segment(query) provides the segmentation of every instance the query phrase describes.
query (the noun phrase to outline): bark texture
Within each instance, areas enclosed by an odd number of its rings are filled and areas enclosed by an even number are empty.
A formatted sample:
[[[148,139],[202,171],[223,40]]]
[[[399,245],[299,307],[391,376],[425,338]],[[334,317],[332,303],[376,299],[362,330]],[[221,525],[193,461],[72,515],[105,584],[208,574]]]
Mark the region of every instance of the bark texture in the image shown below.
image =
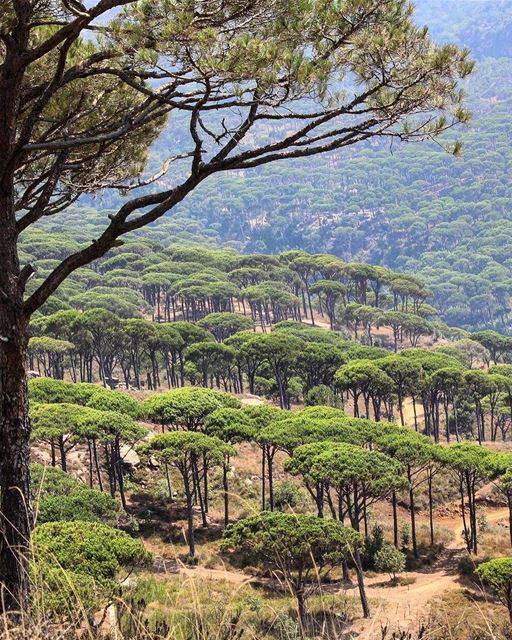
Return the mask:
[[[4,264],[9,264],[9,268],[0,272],[0,561],[0,582],[5,609],[11,611],[24,608],[28,600],[28,558],[30,534],[32,523],[32,512],[30,502],[30,479],[29,472],[30,446],[30,430],[25,366],[28,337],[28,322],[21,309],[22,295],[18,290],[19,268],[12,238],[14,231],[4,210],[2,232],[0,240],[0,252]]]

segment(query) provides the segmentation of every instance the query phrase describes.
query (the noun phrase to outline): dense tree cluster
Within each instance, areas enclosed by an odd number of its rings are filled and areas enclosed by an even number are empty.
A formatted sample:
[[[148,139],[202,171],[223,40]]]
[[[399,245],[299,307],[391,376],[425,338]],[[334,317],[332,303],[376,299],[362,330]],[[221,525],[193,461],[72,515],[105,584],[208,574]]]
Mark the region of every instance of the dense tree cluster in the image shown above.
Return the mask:
[[[199,387],[189,387],[151,396],[140,404],[140,415],[152,422],[160,432],[138,448],[147,457],[156,456],[166,473],[171,501],[174,493],[168,469],[176,468],[188,508],[190,553],[194,555],[193,505],[199,506],[203,526],[207,526],[210,496],[209,477],[214,466],[222,469],[226,524],[229,519],[229,488],[227,483],[230,461],[240,443],[251,442],[261,450],[261,502],[263,510],[275,508],[274,485],[276,453],[280,452],[289,458],[283,466],[287,473],[301,477],[320,517],[329,516],[349,523],[356,532],[364,525],[364,533],[368,536],[368,509],[377,500],[390,499],[394,508],[395,545],[397,541],[396,493],[406,488],[410,507],[413,549],[416,554],[415,493],[421,484],[428,485],[432,542],[434,538],[432,482],[441,467],[449,470],[460,493],[462,517],[468,550],[477,552],[475,492],[482,480],[492,480],[507,497],[512,508],[510,484],[510,453],[495,454],[473,442],[458,442],[449,447],[435,444],[434,440],[394,421],[347,416],[342,409],[325,406],[313,406],[294,412],[280,410],[270,405],[243,406],[232,396],[223,392]],[[68,431],[49,420],[48,427],[41,421],[35,431],[35,438],[50,443],[60,440],[88,448],[90,459],[90,485],[103,489],[101,475],[108,474],[112,496],[118,486],[123,504],[123,468],[119,453],[121,443],[134,444],[148,432],[141,427],[123,423],[124,414],[60,402],[58,394],[54,393],[50,404],[35,404],[35,415],[70,414]],[[47,387],[62,388],[78,386],[65,381],[32,380],[32,388]],[[94,453],[96,442],[106,444],[103,458]]]
[[[123,320],[107,309],[62,310],[34,319],[29,353],[29,366],[38,373],[61,379],[67,377],[79,384],[65,386],[58,401],[71,403],[69,416],[62,414],[64,423],[70,418],[74,404],[84,404],[97,411],[118,411],[137,418],[138,406],[127,394],[114,394],[108,388],[145,389],[204,387],[231,393],[251,393],[265,396],[287,409],[297,402],[347,407],[355,417],[406,421],[438,441],[470,437],[482,441],[507,440],[512,424],[512,339],[493,331],[465,332],[446,328],[404,309],[431,312],[412,280],[391,279],[392,305],[405,310],[383,309],[389,296],[384,284],[386,277],[367,265],[350,265],[329,258],[329,269],[350,270],[350,285],[344,285],[346,298],[355,296],[367,303],[345,302],[335,307],[346,323],[336,331],[294,320],[282,320],[272,325],[280,317],[244,313],[244,288],[234,311],[205,313],[197,322],[181,319],[182,310],[169,322],[157,322],[143,318]],[[300,318],[318,321],[326,307],[305,278],[294,308]],[[32,382],[33,401],[52,402],[52,385],[45,377]],[[428,331],[442,331],[446,339],[433,350],[416,346]],[[173,420],[169,406],[158,407],[159,395],[148,401],[154,405],[155,420],[165,424]],[[58,416],[52,416],[54,431],[53,442],[65,464],[66,444],[58,434]],[[324,256],[301,254],[294,259],[309,266],[328,259]],[[251,260],[277,263],[281,271],[293,271],[271,256],[250,256]],[[203,250],[202,257],[218,261],[219,253]],[[34,407],[35,427],[40,413],[44,416],[44,408]],[[250,258],[226,253],[228,261]],[[57,358],[55,341],[65,344]],[[348,328],[359,340],[349,340]],[[102,380],[105,389],[91,384]],[[393,353],[375,344],[386,345]],[[191,263],[176,261],[177,266]]]
[[[118,588],[115,577],[123,563],[144,564],[148,559],[136,542],[107,530],[95,532],[100,519],[117,525],[123,506],[129,510],[124,493],[125,478],[129,471],[121,455],[137,444],[143,467],[166,482],[169,502],[186,506],[188,561],[196,562],[196,528],[211,526],[211,502],[222,494],[225,533],[222,549],[238,563],[270,569],[280,575],[297,600],[300,626],[306,625],[306,603],[320,583],[310,578],[313,570],[324,579],[332,568],[341,566],[345,579],[351,567],[356,573],[364,616],[371,614],[363,579],[363,559],[372,545],[369,524],[373,504],[389,501],[393,515],[393,544],[382,543],[372,556],[373,567],[394,577],[404,569],[404,556],[399,538],[398,501],[409,510],[412,555],[419,557],[416,505],[418,493],[428,496],[430,543],[434,548],[437,536],[434,509],[438,478],[451,479],[453,494],[459,494],[462,531],[468,553],[477,554],[480,536],[476,492],[483,483],[492,482],[508,501],[512,534],[511,453],[496,453],[462,437],[491,439],[500,401],[493,398],[506,393],[509,365],[493,365],[488,371],[465,368],[461,359],[438,350],[414,349],[384,356],[379,348],[365,348],[376,357],[348,360],[332,375],[339,406],[314,405],[290,412],[269,404],[243,406],[237,398],[224,391],[193,385],[153,394],[138,402],[120,390],[109,390],[99,385],[38,377],[30,381],[35,441],[50,449],[51,468],[34,468],[34,489],[42,524],[36,530],[36,542],[44,550],[33,571],[48,571],[47,583],[57,585],[65,577],[46,568],[45,551],[61,553],[70,586],[79,578],[86,608],[114,595]],[[230,481],[233,475],[232,460],[242,446],[250,446],[261,455],[260,492],[261,514],[233,522],[230,507],[233,497]],[[286,504],[276,501],[275,478],[284,474],[303,484],[308,499],[303,513],[291,514]],[[87,453],[89,487],[56,467],[58,450],[62,469],[66,469],[66,455],[74,446]],[[478,575],[507,603],[507,563],[483,565]],[[285,336],[288,330],[301,349],[303,339],[294,334],[305,332],[323,346],[320,336],[338,339],[332,331],[291,325],[260,336]],[[98,542],[107,545],[102,554],[121,554],[113,570],[94,565],[96,573],[87,570],[87,560]],[[424,411],[424,420],[404,426],[405,414],[394,407],[412,396]],[[463,407],[473,393],[474,431],[464,431]],[[85,567],[67,568],[70,549],[78,549]],[[61,598],[48,598],[47,608],[63,613],[67,609]],[[452,437],[461,441],[447,446],[435,443]],[[444,410],[447,422],[443,436],[439,420]],[[79,526],[87,535],[75,541]],[[120,506],[113,499],[119,491]]]
[[[37,605],[55,620],[81,606],[95,632],[93,614],[120,596],[122,571],[148,567],[152,558],[141,542],[125,532],[136,468],[166,484],[168,501],[186,506],[188,559],[195,562],[197,518],[208,529],[214,500],[222,493],[225,554],[278,573],[297,599],[300,634],[305,635],[306,602],[332,567],[340,567],[344,580],[354,568],[365,618],[369,616],[360,550],[368,552],[370,509],[387,500],[393,509],[393,545],[381,544],[371,566],[395,576],[405,564],[398,542],[398,499],[409,510],[413,555],[419,557],[415,507],[420,486],[427,489],[431,546],[435,546],[434,501],[437,477],[450,477],[458,493],[467,553],[478,553],[480,526],[476,507],[478,486],[490,480],[508,501],[512,541],[511,456],[480,446],[487,441],[506,440],[512,423],[512,340],[491,330],[468,334],[439,321],[432,297],[448,323],[509,328],[508,239],[487,236],[487,223],[508,203],[507,148],[495,134],[508,135],[506,87],[481,105],[482,86],[472,88],[479,118],[469,140],[470,161],[463,170],[455,157],[461,145],[448,131],[469,119],[458,84],[474,67],[467,51],[454,45],[439,46],[412,23],[412,8],[401,0],[344,0],[340,3],[204,1],[199,9],[189,3],[112,0],[81,2],[18,2],[0,10],[0,228],[0,425],[2,433],[0,464],[0,604],[7,626]],[[261,455],[259,514],[232,523],[231,462],[243,446]],[[484,563],[477,574],[511,608],[509,559]],[[294,501],[277,497],[276,475],[304,489],[303,514],[285,513]],[[107,188],[132,197],[121,200],[106,195],[99,225],[96,211],[68,208]],[[236,397],[249,391],[276,403],[246,406]],[[493,150],[487,167],[474,166],[483,141]],[[422,153],[413,158],[402,143],[426,139]],[[30,601],[29,581],[44,583],[41,602]],[[478,52],[506,50],[499,33]],[[123,243],[122,236],[148,227],[148,238]],[[473,237],[460,227],[469,222],[480,236],[470,264]],[[397,140],[397,159],[384,158],[384,144]],[[29,465],[31,445],[50,468]],[[319,153],[325,156],[311,171],[304,159]],[[68,474],[78,459],[85,482]],[[216,251],[208,240],[236,240]],[[245,170],[255,168],[255,182],[247,189]],[[429,286],[403,270],[426,273]],[[181,218],[157,224],[170,209]],[[483,207],[482,194],[491,189],[496,197]],[[185,227],[169,245],[168,233]],[[383,242],[367,242],[366,230]],[[425,349],[441,337],[443,347]],[[416,237],[403,252],[404,237]],[[304,182],[306,169],[317,184]],[[265,166],[283,160],[274,172]]]
[[[106,387],[116,387],[120,382],[127,388],[172,388],[189,384],[201,384],[239,393],[245,389],[278,398],[282,407],[288,407],[295,396],[322,393],[323,388],[333,388],[333,374],[342,363],[358,357],[377,357],[380,351],[368,348],[377,345],[398,349],[417,346],[422,339],[459,335],[435,319],[436,312],[426,301],[431,294],[417,278],[361,263],[348,263],[328,254],[313,255],[298,251],[288,252],[275,257],[261,254],[247,255],[198,247],[161,249],[146,242],[135,242],[118,249],[113,257],[98,261],[95,270],[83,270],[75,282],[73,278],[31,323],[32,337],[29,344],[28,367],[36,374],[62,379],[69,376],[74,382],[102,381]],[[328,325],[335,333],[301,324]],[[348,340],[349,336],[358,339],[366,347]],[[72,289],[86,292],[74,295]],[[268,332],[272,326],[280,331]]]
[[[261,251],[272,253],[300,248],[311,252],[328,251],[348,261],[360,260],[421,276],[433,294],[434,304],[446,323],[471,329],[492,327],[510,334],[511,254],[511,194],[509,180],[511,121],[511,63],[508,45],[512,23],[510,7],[491,2],[449,3],[420,2],[421,24],[437,24],[440,38],[454,38],[478,50],[488,48],[466,88],[474,119],[465,134],[462,158],[448,157],[437,145],[426,143],[410,148],[398,145],[390,156],[388,146],[375,143],[350,151],[350,161],[335,152],[319,159],[314,166],[301,161],[260,168],[253,174],[223,175],[202,186],[198,193],[178,207],[177,218],[165,221],[150,231],[155,242],[177,235],[185,242],[209,242],[249,252]],[[65,243],[71,240],[66,228],[86,223],[80,233],[91,238],[104,215],[92,209],[98,205],[90,199],[90,209],[69,210],[67,221],[59,225],[46,223],[44,228],[60,232]],[[453,31],[465,22],[469,24],[462,35]],[[30,237],[30,242],[41,242],[43,235]],[[163,153],[156,144],[155,158]],[[340,294],[330,286],[330,295]],[[107,199],[105,207],[115,204]],[[497,23],[503,31],[497,34]]]
[[[435,334],[437,311],[426,302],[432,294],[422,281],[413,276],[362,263],[348,262],[329,254],[309,254],[303,251],[289,251],[276,256],[261,254],[242,255],[230,250],[215,250],[198,245],[165,247],[153,241],[129,242],[69,280],[49,302],[33,321],[35,335],[30,349],[42,370],[59,372],[63,355],[69,348],[69,342],[95,336],[95,327],[109,318],[100,316],[96,309],[109,310],[119,318],[132,320],[122,328],[147,348],[154,335],[133,319],[148,317],[160,322],[180,321],[195,322],[222,343],[234,333],[287,320],[305,320],[315,324],[315,315],[319,313],[331,329],[348,328],[355,337],[362,336],[371,344],[372,329],[381,326],[396,327],[395,344],[405,342],[414,347],[419,336]],[[53,263],[49,258],[29,286],[35,289]],[[82,323],[75,323],[71,310],[91,312]],[[120,333],[121,324],[112,326],[112,333]],[[33,258],[39,258],[36,243]]]

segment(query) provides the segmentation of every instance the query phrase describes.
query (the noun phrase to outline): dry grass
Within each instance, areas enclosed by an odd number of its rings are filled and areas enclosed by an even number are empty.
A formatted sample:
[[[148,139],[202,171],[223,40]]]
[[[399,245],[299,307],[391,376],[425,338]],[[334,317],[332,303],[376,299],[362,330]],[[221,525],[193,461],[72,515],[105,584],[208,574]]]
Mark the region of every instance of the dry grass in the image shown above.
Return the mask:
[[[5,622],[0,628],[0,640],[69,640],[101,638],[114,640],[299,640],[299,635],[295,608],[289,595],[268,589],[257,583],[234,585],[228,581],[189,578],[184,576],[162,576],[158,578],[148,573],[140,573],[134,582],[108,610],[98,613],[96,620],[103,619],[101,629],[95,629],[82,611],[66,620],[51,620],[43,615],[25,616],[15,628]],[[381,626],[377,623],[364,627],[352,626],[359,614],[357,600],[343,593],[331,593],[327,590],[311,597],[308,603],[308,637],[326,640],[508,640],[512,638],[504,607],[487,600],[483,593],[456,590],[435,599],[425,617],[403,629],[396,625]]]
[[[432,603],[430,615],[430,633],[424,637],[429,640],[508,640],[512,637],[510,627],[506,622],[508,617],[505,607],[488,600],[482,592],[470,593],[466,591],[451,591]]]
[[[508,527],[505,523],[494,525],[484,525],[482,532],[482,526],[479,538],[480,548],[480,554],[486,556],[492,557],[501,556],[509,556],[511,551],[510,538]]]

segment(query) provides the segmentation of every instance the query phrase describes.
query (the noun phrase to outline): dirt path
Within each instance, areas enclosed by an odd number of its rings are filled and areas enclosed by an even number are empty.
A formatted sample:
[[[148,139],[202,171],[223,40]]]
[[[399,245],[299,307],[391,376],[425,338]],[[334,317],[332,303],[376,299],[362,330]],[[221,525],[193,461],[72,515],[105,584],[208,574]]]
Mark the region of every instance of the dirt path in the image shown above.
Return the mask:
[[[367,595],[378,602],[370,621],[359,620],[352,626],[359,639],[364,640],[372,638],[375,631],[379,630],[382,624],[389,624],[390,629],[407,629],[417,624],[418,619],[428,613],[429,604],[437,597],[450,590],[461,588],[457,568],[458,560],[465,551],[461,517],[438,518],[438,524],[452,530],[454,534],[454,540],[449,544],[431,569],[414,572],[407,572],[406,577],[415,581],[409,585],[392,587],[382,581],[382,576],[366,579]],[[508,508],[486,509],[487,524],[503,523],[508,525]]]
[[[465,543],[463,535],[463,527],[461,517],[457,516],[448,518],[446,517],[436,519],[437,524],[454,532],[454,540],[446,546],[447,548],[452,549],[464,548]],[[487,509],[485,512],[487,524],[496,524],[503,523],[508,526],[508,520],[509,514],[508,507],[501,508]]]
[[[460,588],[457,570],[458,559],[464,552],[464,545],[462,537],[462,525],[460,517],[446,517],[437,519],[439,524],[454,531],[454,539],[437,560],[434,566],[416,572],[407,572],[406,577],[412,583],[405,585],[391,586],[385,575],[380,575],[366,579],[367,594],[372,602],[372,620],[356,620],[351,630],[359,640],[371,640],[378,633],[382,625],[388,624],[391,629],[405,629],[417,624],[418,619],[427,613],[430,602],[447,591]],[[163,577],[167,574],[178,574],[186,578],[197,580],[229,582],[234,587],[240,587],[253,581],[262,582],[261,578],[256,578],[241,571],[234,570],[227,566],[223,568],[190,567],[179,563],[173,559],[165,559],[160,556],[155,561],[155,572]],[[503,523],[508,525],[508,508],[486,509],[486,517],[489,524]],[[358,598],[356,585],[348,586],[344,584],[333,588]]]
[[[436,597],[452,589],[460,588],[457,572],[457,561],[461,551],[457,549],[449,549],[444,552],[434,567],[429,570],[406,573],[407,579],[415,582],[407,585],[391,586],[389,582],[384,579],[382,575],[366,580],[367,594],[374,603],[371,621],[357,620],[353,626],[353,630],[358,633],[358,638],[371,638],[373,631],[380,629],[381,625],[387,624],[392,629],[406,629],[416,624],[419,618],[426,613],[429,603]]]
[[[196,567],[184,567],[180,570],[180,574],[190,578],[196,579],[215,580],[224,581],[237,586],[249,583],[254,580],[254,577],[248,574],[230,569],[211,569],[198,566]]]

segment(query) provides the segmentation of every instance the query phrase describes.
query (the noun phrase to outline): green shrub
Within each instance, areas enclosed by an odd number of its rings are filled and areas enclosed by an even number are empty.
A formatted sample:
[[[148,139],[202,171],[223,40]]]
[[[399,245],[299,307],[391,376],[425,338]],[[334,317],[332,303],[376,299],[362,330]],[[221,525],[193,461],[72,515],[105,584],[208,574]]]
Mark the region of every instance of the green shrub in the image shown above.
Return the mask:
[[[315,406],[319,405],[330,406],[340,408],[341,404],[339,397],[334,393],[331,387],[322,384],[313,387],[305,394],[304,403],[307,406]]]
[[[98,391],[103,391],[102,387],[92,383],[73,383],[62,380],[41,377],[29,380],[28,384],[30,401],[47,404],[62,403],[85,405],[92,395]]]
[[[476,571],[478,576],[492,591],[497,597],[508,609],[510,621],[512,624],[512,557],[505,557],[503,558],[496,558],[480,564]]]
[[[46,496],[51,496],[58,495],[62,496],[71,494],[85,486],[85,484],[72,475],[58,468],[35,463],[31,465],[31,483],[33,499],[42,498]]]
[[[55,521],[99,521],[112,526],[116,525],[123,511],[119,503],[108,494],[88,487],[80,480],[56,467],[48,467],[38,464],[33,464],[31,468],[31,475],[32,495],[35,505],[38,524]]]
[[[372,530],[369,536],[365,537],[362,559],[364,569],[375,570],[375,556],[382,548],[384,544],[384,528],[380,525],[376,525]]]
[[[287,480],[275,484],[274,489],[274,504],[277,510],[282,511],[289,509],[293,509],[303,503],[303,495],[294,482]]]
[[[380,550],[375,555],[375,567],[377,571],[388,573],[393,580],[396,580],[396,574],[405,571],[406,558],[405,554],[392,545],[390,544],[384,544]]]
[[[46,403],[74,403],[75,400],[74,387],[73,383],[55,379],[42,377],[32,379],[28,381],[29,397],[31,402]]]
[[[85,608],[94,609],[103,601],[110,598],[119,592],[120,585],[117,579],[119,571],[124,567],[129,568],[149,565],[152,557],[145,549],[141,542],[132,538],[128,534],[98,522],[73,521],[75,522],[51,522],[40,525],[35,528],[32,536],[33,558],[31,569],[33,579],[43,585],[42,600],[39,605],[52,612],[64,613],[68,611],[69,602],[65,599],[73,593],[82,602]]]
[[[99,521],[114,527],[117,523],[122,512],[120,505],[109,494],[86,487],[82,487],[71,495],[48,495],[39,499],[37,506],[37,520],[38,524],[57,521]]]
[[[125,393],[124,392],[111,390],[100,387],[96,387],[95,391],[86,402],[86,406],[101,411],[113,411],[128,415],[134,418],[138,418],[141,414],[141,408],[140,403]]]

